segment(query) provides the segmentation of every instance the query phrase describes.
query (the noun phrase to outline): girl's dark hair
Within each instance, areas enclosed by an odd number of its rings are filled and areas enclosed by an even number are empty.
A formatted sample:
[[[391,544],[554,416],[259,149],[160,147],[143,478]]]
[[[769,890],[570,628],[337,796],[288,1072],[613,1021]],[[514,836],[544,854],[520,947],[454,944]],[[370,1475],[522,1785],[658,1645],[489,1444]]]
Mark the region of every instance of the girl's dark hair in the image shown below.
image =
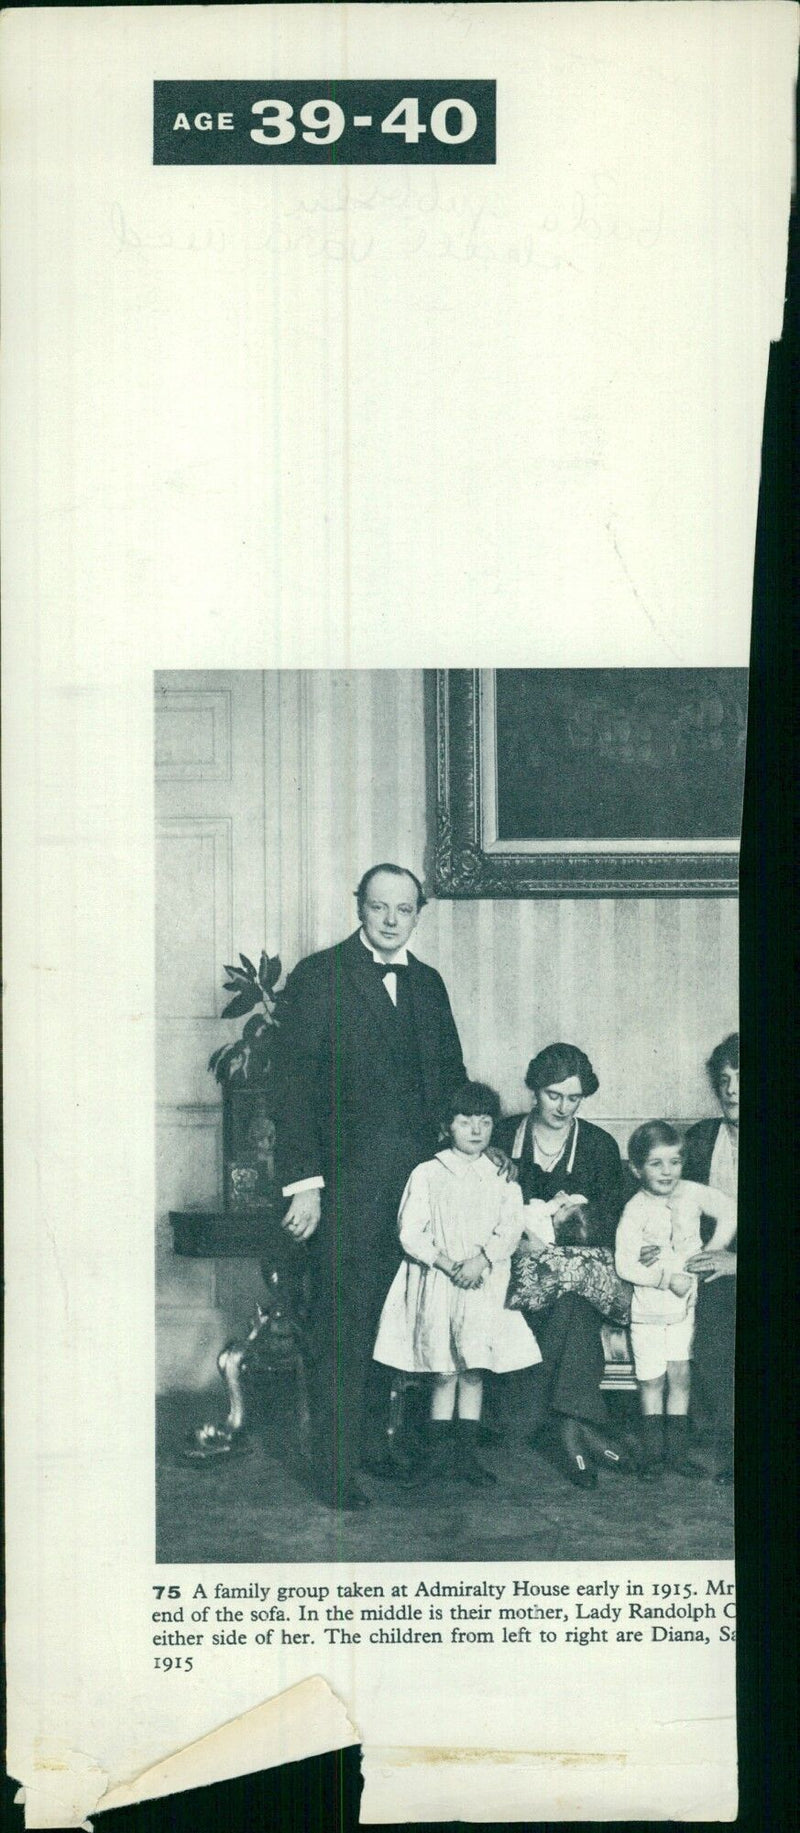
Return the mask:
[[[391,862],[381,862],[367,869],[360,880],[355,893],[359,917],[363,918],[366,896],[371,880],[379,873],[383,872],[398,876],[408,877],[413,883],[416,889],[418,912],[426,906],[427,900],[422,882],[415,873],[408,869]]]
[[[655,1120],[640,1125],[633,1133],[628,1144],[628,1159],[637,1171],[641,1171],[648,1156],[653,1148],[664,1145],[683,1148],[683,1141],[681,1135],[669,1122]]]
[[[471,1116],[484,1115],[490,1116],[494,1124],[499,1117],[501,1109],[500,1098],[496,1091],[486,1084],[468,1080],[454,1092],[446,1106],[442,1119],[445,1130],[449,1129],[453,1118],[457,1115]]]
[[[719,1096],[723,1070],[728,1067],[739,1070],[739,1033],[735,1032],[728,1035],[712,1052],[706,1064],[706,1070],[715,1095]]]
[[[574,1076],[580,1080],[582,1096],[590,1096],[597,1092],[599,1083],[588,1056],[575,1045],[558,1041],[541,1050],[529,1063],[525,1078],[526,1086],[535,1093],[544,1088],[558,1084]]]

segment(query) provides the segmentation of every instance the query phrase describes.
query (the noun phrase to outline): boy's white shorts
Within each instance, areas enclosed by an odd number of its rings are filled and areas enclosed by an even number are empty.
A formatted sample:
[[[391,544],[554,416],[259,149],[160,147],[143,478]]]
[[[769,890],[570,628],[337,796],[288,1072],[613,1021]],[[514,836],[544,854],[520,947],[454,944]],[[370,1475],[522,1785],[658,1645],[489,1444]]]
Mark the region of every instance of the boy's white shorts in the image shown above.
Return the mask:
[[[695,1317],[695,1308],[692,1304],[685,1318],[669,1323],[648,1322],[631,1324],[630,1333],[636,1376],[639,1381],[655,1380],[665,1376],[667,1363],[691,1360]]]

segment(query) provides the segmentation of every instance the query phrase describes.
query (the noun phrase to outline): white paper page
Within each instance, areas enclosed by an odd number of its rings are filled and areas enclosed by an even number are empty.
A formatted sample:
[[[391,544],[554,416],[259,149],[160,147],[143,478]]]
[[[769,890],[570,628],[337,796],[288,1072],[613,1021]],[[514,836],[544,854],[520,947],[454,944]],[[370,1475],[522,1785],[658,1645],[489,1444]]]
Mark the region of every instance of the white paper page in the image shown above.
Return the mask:
[[[747,665],[761,425],[769,344],[781,334],[798,13],[792,4],[701,4],[10,9],[3,17],[5,871],[8,1224],[9,1769],[24,1784],[29,1827],[80,1825],[94,1810],[360,1740],[365,1750],[364,1820],[726,1818],[736,1816],[734,1643],[718,1636],[732,1559],[539,1561],[317,1562],[156,1562],[154,1420],[156,1348],[189,1393],[214,1376],[214,1332],[181,1364],[187,1315],[214,1311],[206,1274],[161,1261],[162,1335],[155,1332],[154,1216],[214,1196],[220,1112],[202,1050],[168,1058],[156,1022],[154,812],[174,823],[200,820],[216,896],[207,964],[170,942],[179,1020],[202,968],[218,983],[227,946],[279,950],[286,966],[348,934],[354,879],[392,841],[430,859],[422,670],[741,669]],[[155,1672],[154,1588],[250,1584],[518,1585],[611,1585],[674,1583],[721,1602],[710,1642],[571,1645],[396,1646],[204,1645],[190,1671]],[[442,971],[477,1070],[519,1097],[521,1037],[504,1023],[503,969],[512,931],[560,962],[547,1007],[557,1037],[585,1025],[594,961],[632,932],[652,1017],[659,961],[717,1038],[735,1027],[735,900],[728,896],[534,899],[433,900],[420,926],[419,955]],[[264,95],[324,71],[327,79],[497,83],[497,162],[490,164],[154,165],[153,82],[264,80]],[[245,764],[234,830],[246,864],[225,880],[228,812],[215,796],[153,805],[154,674],[212,719],[211,775],[229,708],[235,770],[255,732],[263,762]],[[636,1045],[654,1085],[588,1111],[619,1131],[663,1105],[685,1123],[710,1112],[698,1038],[675,1023]],[[198,1186],[164,1202],[156,1181],[156,1103],[172,1125],[198,1124]],[[458,980],[463,938],[494,971]],[[395,723],[382,746],[384,693]]]

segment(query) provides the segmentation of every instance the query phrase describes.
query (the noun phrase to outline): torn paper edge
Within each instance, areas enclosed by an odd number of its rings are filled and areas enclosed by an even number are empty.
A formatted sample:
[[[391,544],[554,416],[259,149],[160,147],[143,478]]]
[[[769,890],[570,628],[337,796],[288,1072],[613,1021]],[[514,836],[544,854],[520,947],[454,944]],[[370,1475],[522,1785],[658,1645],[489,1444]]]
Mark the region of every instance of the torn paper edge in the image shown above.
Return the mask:
[[[62,1746],[41,1744],[36,1753],[33,1775],[24,1776],[16,1800],[24,1806],[26,1829],[91,1828],[89,1815],[194,1788],[203,1787],[352,1745],[361,1741],[342,1702],[325,1679],[317,1675],[261,1703],[151,1765],[131,1779],[114,1784],[92,1756]]]

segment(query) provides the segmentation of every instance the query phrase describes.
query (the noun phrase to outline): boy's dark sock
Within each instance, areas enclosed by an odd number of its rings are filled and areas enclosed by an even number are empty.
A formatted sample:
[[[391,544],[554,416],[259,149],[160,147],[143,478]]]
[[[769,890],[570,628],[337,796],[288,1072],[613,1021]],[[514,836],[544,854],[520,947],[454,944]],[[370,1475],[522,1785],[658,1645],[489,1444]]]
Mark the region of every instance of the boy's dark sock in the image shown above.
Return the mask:
[[[455,1443],[456,1449],[456,1463],[455,1474],[473,1486],[487,1488],[495,1485],[497,1481],[496,1475],[480,1461],[477,1454],[478,1436],[480,1428],[480,1421],[457,1418],[455,1423],[456,1431]]]
[[[669,1468],[681,1475],[697,1478],[702,1477],[705,1473],[688,1459],[688,1420],[686,1416],[678,1415],[667,1415],[665,1424],[666,1428],[666,1458]]]
[[[664,1435],[664,1422],[661,1415],[647,1415],[642,1418],[641,1427],[642,1461],[639,1472],[640,1478],[644,1481],[657,1481],[663,1475]]]

